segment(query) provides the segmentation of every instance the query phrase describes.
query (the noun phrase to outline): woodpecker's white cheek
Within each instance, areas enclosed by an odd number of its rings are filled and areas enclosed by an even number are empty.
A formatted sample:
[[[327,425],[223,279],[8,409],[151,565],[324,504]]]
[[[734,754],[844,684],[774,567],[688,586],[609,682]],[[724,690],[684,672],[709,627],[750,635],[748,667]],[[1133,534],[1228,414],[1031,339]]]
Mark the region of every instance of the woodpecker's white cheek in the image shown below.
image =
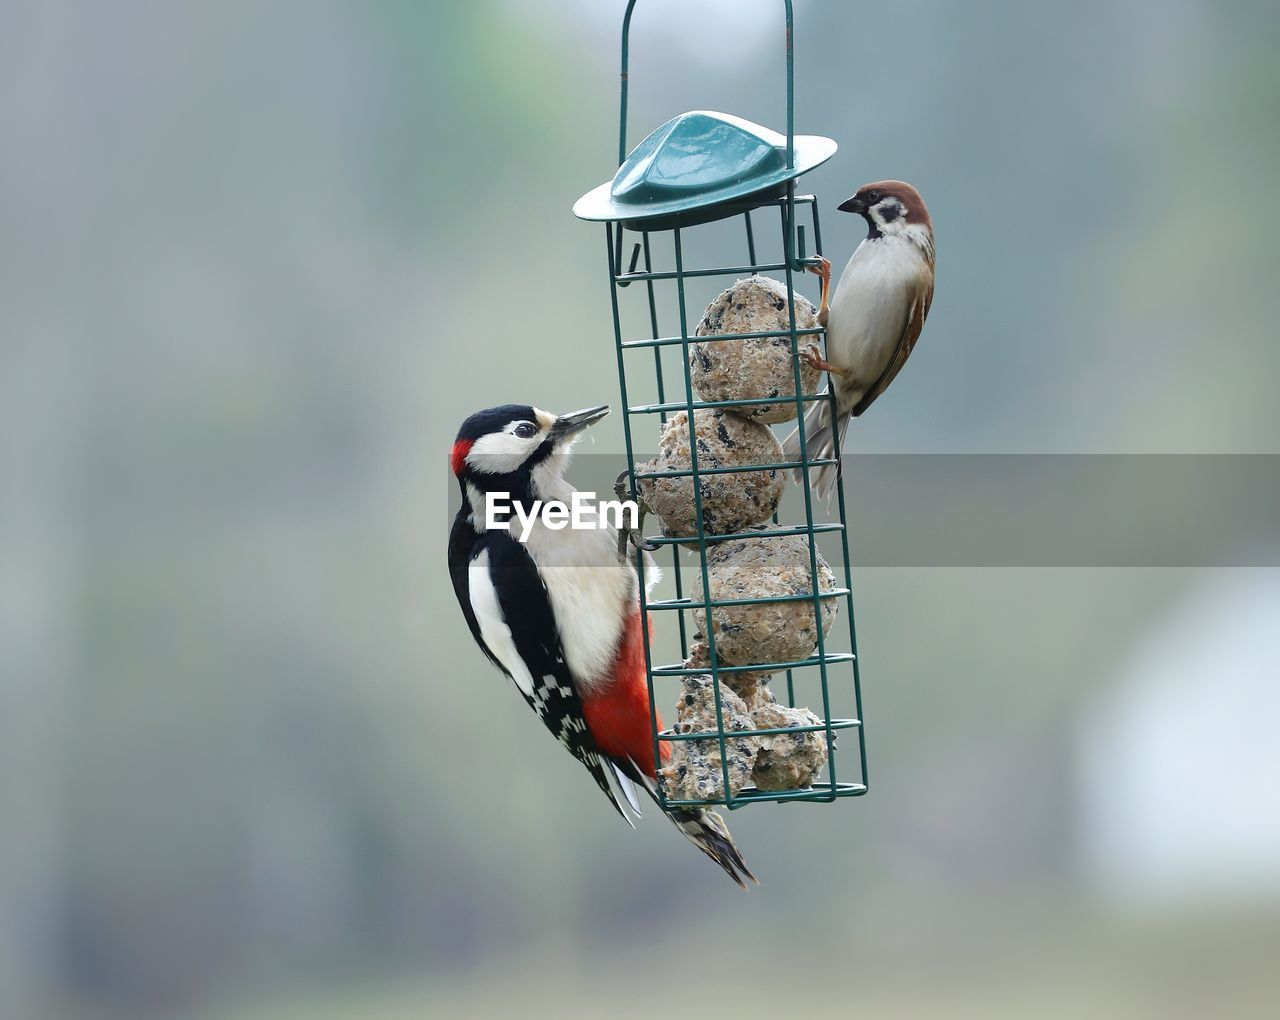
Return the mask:
[[[541,440],[537,435],[531,439],[523,439],[510,432],[499,432],[482,436],[473,443],[466,459],[468,465],[477,471],[488,474],[504,474],[517,470]]]

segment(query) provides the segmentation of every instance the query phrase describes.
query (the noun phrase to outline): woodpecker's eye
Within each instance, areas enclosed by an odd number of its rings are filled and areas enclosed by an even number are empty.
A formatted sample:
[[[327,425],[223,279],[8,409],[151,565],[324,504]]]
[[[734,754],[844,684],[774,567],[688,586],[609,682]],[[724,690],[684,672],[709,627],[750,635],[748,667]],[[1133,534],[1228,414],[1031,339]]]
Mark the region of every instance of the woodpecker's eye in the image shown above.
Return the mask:
[[[536,426],[528,422],[522,422],[515,427],[514,434],[518,437],[524,439],[531,438],[536,435],[538,431]]]

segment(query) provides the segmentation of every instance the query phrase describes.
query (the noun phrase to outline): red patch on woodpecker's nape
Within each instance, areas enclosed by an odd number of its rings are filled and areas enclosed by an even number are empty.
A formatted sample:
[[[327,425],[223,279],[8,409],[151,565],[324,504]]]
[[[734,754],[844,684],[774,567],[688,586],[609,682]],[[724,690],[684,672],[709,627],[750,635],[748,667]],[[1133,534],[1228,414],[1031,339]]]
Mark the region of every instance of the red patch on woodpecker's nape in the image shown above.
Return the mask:
[[[456,476],[461,474],[466,458],[472,447],[473,441],[469,439],[457,439],[452,447],[450,457],[451,470]]]

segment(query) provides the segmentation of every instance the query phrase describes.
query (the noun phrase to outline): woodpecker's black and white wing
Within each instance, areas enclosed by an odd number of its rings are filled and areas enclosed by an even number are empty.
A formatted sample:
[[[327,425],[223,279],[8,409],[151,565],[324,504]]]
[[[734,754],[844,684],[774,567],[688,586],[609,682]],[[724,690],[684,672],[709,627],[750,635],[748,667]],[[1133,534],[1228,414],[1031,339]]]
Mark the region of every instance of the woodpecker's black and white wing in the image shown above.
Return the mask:
[[[455,522],[449,549],[449,566],[457,598],[476,642],[495,665],[506,674],[552,733],[584,765],[621,816],[630,823],[608,780],[609,762],[597,749],[587,724],[581,700],[564,657],[550,599],[535,564],[523,546],[504,532],[477,533],[461,514]]]

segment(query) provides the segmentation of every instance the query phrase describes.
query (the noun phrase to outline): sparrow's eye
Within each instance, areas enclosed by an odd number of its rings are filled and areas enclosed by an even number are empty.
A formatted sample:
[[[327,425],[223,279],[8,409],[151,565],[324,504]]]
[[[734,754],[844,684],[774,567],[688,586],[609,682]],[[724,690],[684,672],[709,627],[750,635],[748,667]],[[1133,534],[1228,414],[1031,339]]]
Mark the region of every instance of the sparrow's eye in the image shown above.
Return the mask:
[[[538,430],[532,423],[526,422],[522,422],[515,427],[514,434],[518,437],[524,439],[531,438],[536,435]]]
[[[867,194],[867,200],[871,205],[879,202],[882,196],[879,192],[873,190]]]

